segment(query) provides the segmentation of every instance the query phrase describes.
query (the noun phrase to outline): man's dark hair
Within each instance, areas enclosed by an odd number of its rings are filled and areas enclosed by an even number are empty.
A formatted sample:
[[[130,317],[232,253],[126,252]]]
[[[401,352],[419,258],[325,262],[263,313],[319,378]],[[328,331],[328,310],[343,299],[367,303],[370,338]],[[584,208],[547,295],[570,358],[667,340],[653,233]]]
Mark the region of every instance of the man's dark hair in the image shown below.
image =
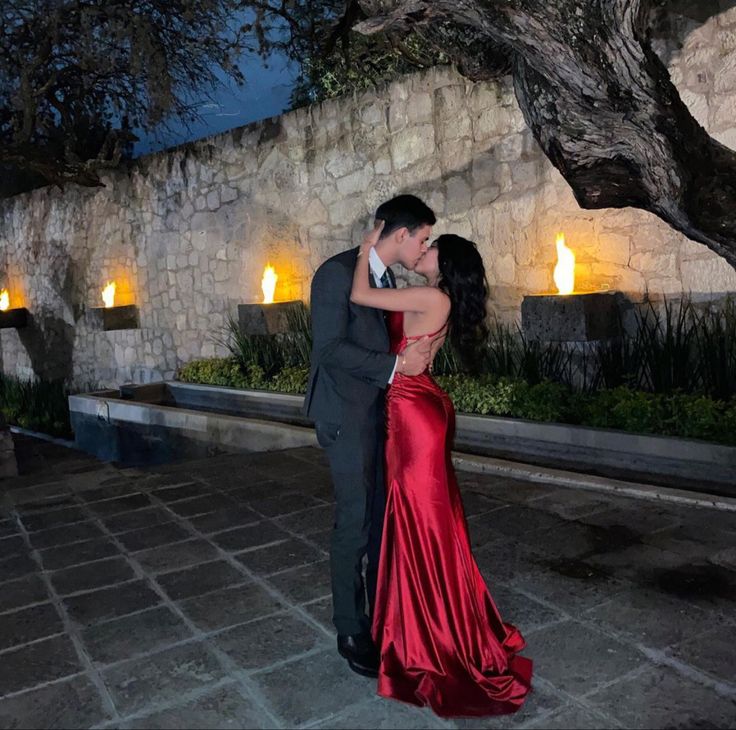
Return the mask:
[[[383,220],[385,224],[381,234],[382,239],[400,228],[405,227],[413,234],[421,225],[435,225],[436,217],[432,209],[416,196],[407,194],[395,197],[381,204],[376,211],[375,218]]]

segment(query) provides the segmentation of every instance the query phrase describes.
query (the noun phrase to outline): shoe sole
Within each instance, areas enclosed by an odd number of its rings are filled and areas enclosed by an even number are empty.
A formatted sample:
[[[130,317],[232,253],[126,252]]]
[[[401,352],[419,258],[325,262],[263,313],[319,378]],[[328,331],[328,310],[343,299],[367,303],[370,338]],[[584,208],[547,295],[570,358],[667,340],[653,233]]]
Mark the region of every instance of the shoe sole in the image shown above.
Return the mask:
[[[346,659],[349,667],[352,671],[362,676],[370,678],[378,678],[378,670],[371,670],[357,665],[347,656],[342,651],[338,650],[338,652],[342,657]]]

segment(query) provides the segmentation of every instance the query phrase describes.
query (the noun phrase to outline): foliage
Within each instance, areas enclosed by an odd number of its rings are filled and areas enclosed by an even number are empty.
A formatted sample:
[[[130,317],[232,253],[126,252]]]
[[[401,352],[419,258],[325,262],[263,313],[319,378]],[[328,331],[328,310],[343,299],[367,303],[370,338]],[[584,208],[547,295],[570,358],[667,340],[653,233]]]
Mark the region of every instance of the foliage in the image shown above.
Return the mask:
[[[60,184],[66,181],[98,186],[100,168],[116,165],[129,149],[136,128],[147,130],[176,116],[185,120],[197,117],[190,99],[190,91],[213,88],[220,74],[242,82],[237,60],[247,47],[252,25],[239,23],[240,0],[152,0],[148,2],[89,0],[45,0],[31,3],[20,0],[3,1],[3,32],[0,36],[0,156],[0,164]]]
[[[62,381],[24,380],[0,374],[0,408],[6,420],[10,424],[60,437],[68,437],[72,435],[68,406],[68,391]]]

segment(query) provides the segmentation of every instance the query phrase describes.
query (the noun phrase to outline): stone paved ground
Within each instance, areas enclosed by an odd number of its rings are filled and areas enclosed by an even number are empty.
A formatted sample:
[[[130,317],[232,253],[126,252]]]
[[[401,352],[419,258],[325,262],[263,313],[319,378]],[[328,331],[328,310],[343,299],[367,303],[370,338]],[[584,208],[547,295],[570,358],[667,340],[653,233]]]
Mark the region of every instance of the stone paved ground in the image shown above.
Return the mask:
[[[320,451],[305,449],[251,456],[231,455],[147,470],[121,470],[56,446],[19,439],[26,475],[2,482],[4,505],[0,521],[0,727],[181,728],[185,727],[458,728],[718,728],[736,726],[736,517],[731,513],[685,508],[471,474],[460,475],[477,557],[503,615],[523,629],[535,667],[535,691],[518,715],[494,719],[441,721],[427,712],[374,697],[374,682],[351,673],[336,654],[330,619],[327,550],[331,511],[327,472]]]

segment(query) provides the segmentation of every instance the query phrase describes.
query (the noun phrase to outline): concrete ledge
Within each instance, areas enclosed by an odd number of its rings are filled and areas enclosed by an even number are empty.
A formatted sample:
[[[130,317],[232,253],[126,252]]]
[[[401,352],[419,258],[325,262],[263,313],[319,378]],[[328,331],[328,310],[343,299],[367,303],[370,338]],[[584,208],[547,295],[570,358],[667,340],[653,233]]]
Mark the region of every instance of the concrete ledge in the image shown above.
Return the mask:
[[[736,498],[705,494],[698,492],[639,483],[630,482],[542,467],[538,467],[521,463],[453,452],[453,463],[458,470],[474,473],[491,474],[528,481],[543,483],[561,487],[579,488],[599,492],[618,494],[622,496],[639,498],[736,512]]]
[[[585,472],[603,478],[641,483],[648,482],[690,491],[736,497],[736,448],[694,440],[634,434],[603,429],[484,416],[460,414],[457,418],[455,448],[458,452],[535,465],[570,472]],[[142,386],[126,385],[121,388],[123,400],[117,391],[104,391],[83,396],[71,396],[69,402],[77,440],[86,438],[77,431],[75,418],[100,419],[98,409],[107,409],[102,421],[135,424],[149,428],[172,428],[181,433],[200,434],[200,442],[209,441],[214,449],[218,442],[231,448],[236,439],[229,436],[240,420],[297,428],[299,432],[312,434],[312,423],[302,413],[304,396],[166,381]],[[263,444],[250,435],[245,443]],[[228,416],[234,417],[235,421],[216,422]]]

